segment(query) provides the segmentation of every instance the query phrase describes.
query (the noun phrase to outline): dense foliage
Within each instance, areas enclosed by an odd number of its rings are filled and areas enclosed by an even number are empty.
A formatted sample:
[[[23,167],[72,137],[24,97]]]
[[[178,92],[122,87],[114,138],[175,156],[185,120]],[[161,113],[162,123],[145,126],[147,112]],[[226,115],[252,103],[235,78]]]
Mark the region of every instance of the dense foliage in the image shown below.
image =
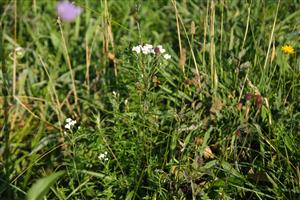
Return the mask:
[[[300,62],[299,54],[300,4],[297,0],[274,1],[206,0],[182,0],[112,1],[76,0],[75,5],[81,7],[75,22],[58,20],[56,9],[57,1],[27,0],[2,0],[0,4],[0,58],[1,62],[0,83],[1,88],[0,105],[0,199],[47,199],[249,199],[297,199],[300,195],[300,151],[300,101],[299,90]],[[151,53],[139,52],[138,48],[151,43],[154,48]],[[166,59],[157,45],[162,45],[171,58]]]

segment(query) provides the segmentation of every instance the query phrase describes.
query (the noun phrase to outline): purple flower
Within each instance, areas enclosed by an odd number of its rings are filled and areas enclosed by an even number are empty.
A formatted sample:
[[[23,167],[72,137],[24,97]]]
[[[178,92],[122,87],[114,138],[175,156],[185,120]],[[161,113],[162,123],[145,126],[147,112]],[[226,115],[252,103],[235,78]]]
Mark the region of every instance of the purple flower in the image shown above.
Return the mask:
[[[65,0],[64,1],[60,1],[57,5],[57,11],[60,18],[64,21],[70,22],[74,21],[76,17],[80,15],[82,11],[82,8],[78,7],[71,3]]]

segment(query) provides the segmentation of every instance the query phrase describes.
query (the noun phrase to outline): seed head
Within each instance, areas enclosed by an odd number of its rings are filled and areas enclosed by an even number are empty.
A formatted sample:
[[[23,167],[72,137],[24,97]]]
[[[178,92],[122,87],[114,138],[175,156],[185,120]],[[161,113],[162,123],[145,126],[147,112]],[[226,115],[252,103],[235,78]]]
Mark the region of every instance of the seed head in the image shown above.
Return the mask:
[[[248,101],[252,99],[253,98],[253,94],[249,93],[245,94],[245,100]]]
[[[254,99],[255,97],[255,104],[257,108],[260,108],[262,106],[263,102],[263,97],[260,95],[255,95]]]

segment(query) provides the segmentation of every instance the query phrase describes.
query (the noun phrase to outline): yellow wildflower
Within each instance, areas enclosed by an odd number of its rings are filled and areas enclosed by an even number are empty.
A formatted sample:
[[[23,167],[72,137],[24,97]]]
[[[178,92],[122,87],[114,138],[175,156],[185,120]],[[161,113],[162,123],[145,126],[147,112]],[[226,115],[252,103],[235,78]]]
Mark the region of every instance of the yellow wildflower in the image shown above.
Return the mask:
[[[294,54],[295,53],[295,49],[290,45],[287,44],[283,46],[282,47],[281,49],[283,53],[288,54]]]

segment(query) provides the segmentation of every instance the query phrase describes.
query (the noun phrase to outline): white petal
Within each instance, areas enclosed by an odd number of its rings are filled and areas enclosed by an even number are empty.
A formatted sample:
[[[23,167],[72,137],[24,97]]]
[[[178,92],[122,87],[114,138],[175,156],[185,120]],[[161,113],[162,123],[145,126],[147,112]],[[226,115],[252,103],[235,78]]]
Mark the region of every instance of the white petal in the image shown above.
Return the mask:
[[[76,120],[74,120],[70,122],[70,125],[73,126],[77,123]]]
[[[137,47],[133,47],[132,50],[133,51],[135,51],[138,55],[141,51],[141,50],[140,46],[135,46]]]
[[[71,129],[70,124],[66,124],[65,127],[66,129],[70,129],[70,127]]]
[[[167,54],[166,53],[163,57],[167,60],[171,58],[171,55]]]
[[[148,54],[149,52],[150,51],[146,48],[143,48],[142,50],[143,54]]]

